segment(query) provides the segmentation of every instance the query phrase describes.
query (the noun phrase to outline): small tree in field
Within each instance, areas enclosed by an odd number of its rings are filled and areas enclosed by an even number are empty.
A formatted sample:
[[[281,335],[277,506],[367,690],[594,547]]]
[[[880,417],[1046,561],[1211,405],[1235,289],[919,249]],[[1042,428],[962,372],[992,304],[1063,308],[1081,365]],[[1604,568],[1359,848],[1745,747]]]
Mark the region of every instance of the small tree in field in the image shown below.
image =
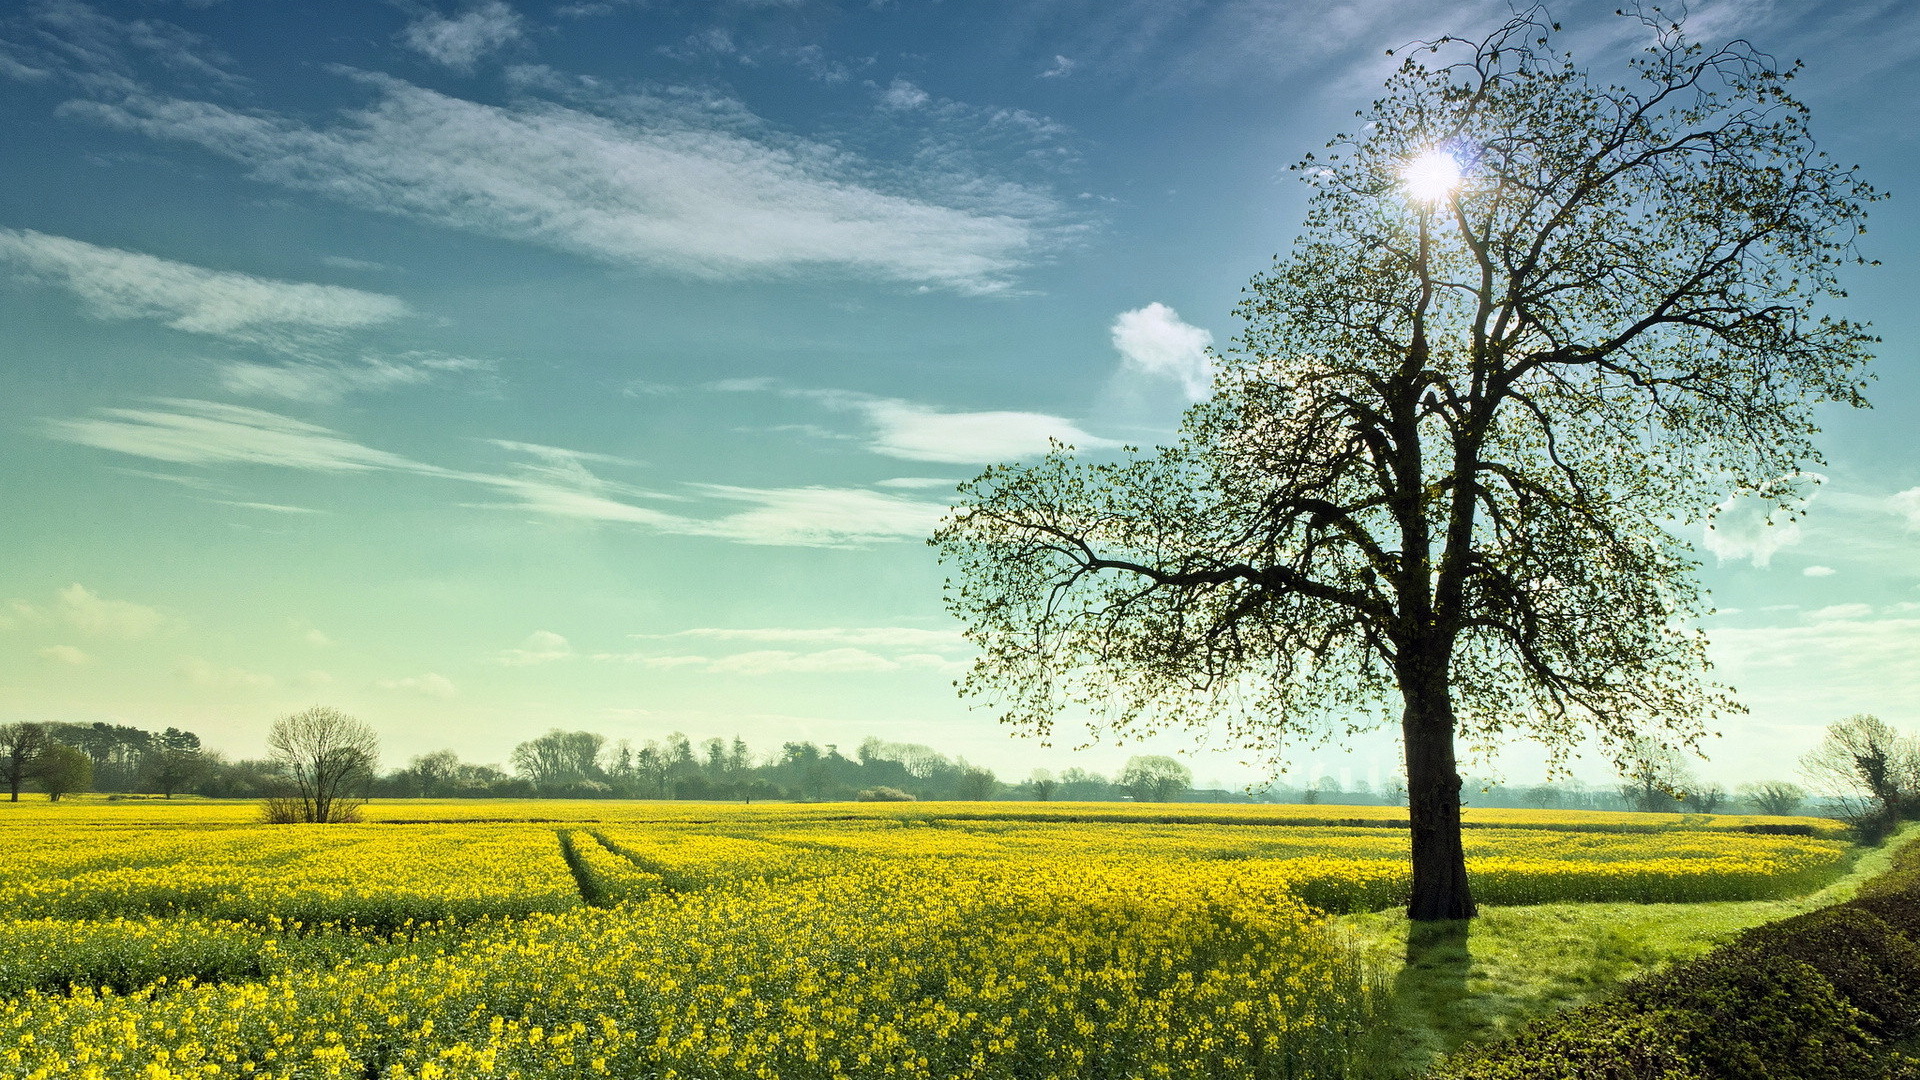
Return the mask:
[[[1589,732],[1616,753],[1641,734],[1689,748],[1734,701],[1704,680],[1703,604],[1677,524],[1706,522],[1730,495],[1754,495],[1790,513],[1809,462],[1815,403],[1863,404],[1859,372],[1874,339],[1863,326],[1822,314],[1875,192],[1816,148],[1783,70],[1747,43],[1697,47],[1655,11],[1642,19],[1652,40],[1621,85],[1589,77],[1561,53],[1535,9],[1478,42],[1440,41],[1457,63],[1402,65],[1355,134],[1299,167],[1315,191],[1302,235],[1272,270],[1254,279],[1238,312],[1247,324],[1173,446],[1094,463],[1061,448],[1032,465],[994,467],[963,487],[959,508],[933,540],[957,572],[948,601],[981,651],[964,687],[995,702],[1006,720],[1044,735],[1067,709],[1131,734],[1177,725],[1224,727],[1229,739],[1278,757],[1289,742],[1334,740],[1397,720],[1405,758],[1411,825],[1413,919],[1442,921],[1476,914],[1462,849],[1458,747],[1489,748],[1515,735],[1539,740],[1559,766]]]
[[[1127,789],[1136,801],[1161,803],[1173,801],[1191,787],[1192,773],[1187,766],[1173,758],[1162,755],[1143,755],[1129,758],[1118,779],[1118,784]]]
[[[93,761],[87,754],[76,748],[57,742],[49,742],[34,759],[33,772],[50,801],[58,802],[64,795],[90,789],[93,782]]]
[[[357,820],[357,809],[364,803],[377,763],[378,739],[373,730],[364,723],[330,707],[317,706],[275,721],[268,736],[269,758],[280,771],[287,789],[267,801],[266,819],[280,823],[337,823]]]
[[[26,780],[33,776],[37,758],[49,742],[45,728],[39,724],[23,722],[0,725],[0,778],[4,778],[8,788],[10,801],[18,802],[21,789]]]

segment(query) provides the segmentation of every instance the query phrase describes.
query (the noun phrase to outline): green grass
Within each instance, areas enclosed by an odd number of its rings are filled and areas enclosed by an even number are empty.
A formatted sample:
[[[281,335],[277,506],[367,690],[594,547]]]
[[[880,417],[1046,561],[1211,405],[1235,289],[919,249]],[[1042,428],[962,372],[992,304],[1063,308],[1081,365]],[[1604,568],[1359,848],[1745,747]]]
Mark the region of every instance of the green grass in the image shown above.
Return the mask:
[[[1920,836],[1920,825],[1909,825],[1879,848],[1863,852],[1844,875],[1825,888],[1799,898],[1765,901],[1644,904],[1622,903],[1573,903],[1481,908],[1481,918],[1467,922],[1414,925],[1400,911],[1344,916],[1338,922],[1367,957],[1392,972],[1396,1036],[1379,1074],[1388,1077],[1417,1075],[1460,1046],[1500,1037],[1536,1017],[1601,996],[1622,981],[1704,952],[1740,931],[1852,898],[1864,882],[1888,870],[1895,850]]]

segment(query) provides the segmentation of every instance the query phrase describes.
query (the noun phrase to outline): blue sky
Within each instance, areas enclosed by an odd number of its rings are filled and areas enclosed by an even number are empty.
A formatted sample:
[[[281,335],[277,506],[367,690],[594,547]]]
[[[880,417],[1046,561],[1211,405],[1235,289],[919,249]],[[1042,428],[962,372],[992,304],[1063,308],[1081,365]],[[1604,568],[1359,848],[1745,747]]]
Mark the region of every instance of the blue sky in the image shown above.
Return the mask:
[[[641,740],[671,732],[854,744],[865,735],[937,745],[1017,778],[1036,765],[1116,768],[1138,745],[1071,754],[1017,739],[955,698],[950,684],[970,654],[939,603],[940,570],[925,543],[957,481],[1063,438],[1087,450],[1166,439],[1207,376],[1204,348],[1231,340],[1239,288],[1289,244],[1305,199],[1286,167],[1353,121],[1393,63],[1383,51],[1418,38],[1485,32],[1509,10],[1500,4],[1214,2],[350,2],[150,2],[9,4],[0,25],[0,631],[0,717],[189,726],[234,755],[257,755],[272,718],[319,701],[348,709],[382,732],[389,762],[446,745],[485,761],[552,725]],[[1716,660],[1753,712],[1727,723],[1702,772],[1726,782],[1786,775],[1826,722],[1857,710],[1920,728],[1920,509],[1917,206],[1904,188],[1920,155],[1920,9],[1905,3],[1794,4],[1734,0],[1693,5],[1689,26],[1702,39],[1742,36],[1808,66],[1796,84],[1824,144],[1894,196],[1876,208],[1847,311],[1884,335],[1871,413],[1827,415],[1825,482],[1800,523],[1761,528],[1738,506],[1701,546]],[[1592,67],[1618,66],[1635,37],[1609,4],[1558,5],[1566,45]],[[1375,738],[1348,753],[1302,753],[1296,767],[1376,780],[1396,767],[1391,743]],[[1242,784],[1256,776],[1224,751],[1195,759],[1201,777]],[[1524,749],[1503,760],[1510,780],[1536,779]]]

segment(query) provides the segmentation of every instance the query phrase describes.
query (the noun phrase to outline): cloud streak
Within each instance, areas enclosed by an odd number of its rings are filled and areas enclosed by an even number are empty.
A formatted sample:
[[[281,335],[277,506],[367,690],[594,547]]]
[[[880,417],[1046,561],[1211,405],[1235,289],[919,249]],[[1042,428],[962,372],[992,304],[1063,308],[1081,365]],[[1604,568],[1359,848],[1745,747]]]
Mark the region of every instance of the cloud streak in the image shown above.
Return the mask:
[[[484,489],[507,500],[468,505],[536,513],[548,517],[627,524],[666,534],[705,537],[756,545],[842,547],[925,538],[948,511],[948,505],[892,490],[817,486],[762,488],[706,484],[682,484],[683,491],[660,492],[606,479],[587,469],[587,461],[618,461],[601,455],[502,441],[494,445],[534,458],[505,473],[444,468],[364,445],[327,428],[257,409],[203,401],[166,399],[147,409],[105,408],[92,417],[49,421],[43,429],[50,438],[142,458],[203,467],[263,466],[333,474],[400,473],[451,481]]]
[[[557,89],[580,100],[567,104],[526,93],[508,105],[477,104],[376,74],[356,74],[378,100],[320,126],[264,110],[242,111],[213,102],[137,94],[67,103],[62,114],[203,148],[249,167],[258,179],[378,211],[620,264],[703,279],[776,278],[822,270],[970,293],[1002,292],[1045,242],[1046,216],[1059,212],[1051,199],[1033,189],[940,176],[966,198],[931,199],[874,179],[874,168],[828,145],[772,132],[736,102],[588,92],[531,68],[522,89]]]
[[[16,276],[61,287],[78,297],[91,315],[105,319],[151,319],[181,331],[248,343],[279,346],[392,322],[412,314],[406,303],[395,297],[337,286],[282,281],[237,272],[212,270],[158,257],[27,230],[0,228],[0,259]]]

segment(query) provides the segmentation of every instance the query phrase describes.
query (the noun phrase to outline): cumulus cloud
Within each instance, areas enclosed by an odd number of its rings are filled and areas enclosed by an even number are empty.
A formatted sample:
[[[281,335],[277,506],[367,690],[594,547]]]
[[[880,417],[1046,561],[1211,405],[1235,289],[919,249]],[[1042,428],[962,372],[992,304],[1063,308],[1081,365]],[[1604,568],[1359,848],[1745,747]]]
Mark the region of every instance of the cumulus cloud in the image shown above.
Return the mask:
[[[398,298],[344,287],[282,281],[236,272],[212,270],[158,257],[27,230],[0,228],[0,259],[19,276],[63,287],[77,296],[94,316],[110,319],[156,319],[177,330],[258,344],[283,344],[289,340],[388,323],[411,314],[406,304]]]
[[[1802,570],[1803,576],[1818,578],[1831,576],[1837,573],[1834,568],[1822,565],[1809,565]]]
[[[915,109],[927,105],[931,96],[925,91],[906,79],[896,77],[881,95],[881,103],[887,108],[901,110]]]
[[[45,647],[37,650],[35,655],[51,662],[73,666],[84,665],[93,659],[86,653],[73,645],[60,644]]]
[[[1775,553],[1799,542],[1802,536],[1799,520],[1790,517],[1773,499],[1764,495],[1738,495],[1717,505],[1703,532],[1703,546],[1721,562],[1746,559],[1755,567],[1767,567]],[[1775,481],[1769,486],[1781,492],[1798,492],[1802,507],[1812,501],[1815,489],[1826,477],[1811,473],[1802,473]]]
[[[445,16],[432,12],[424,12],[406,27],[401,36],[403,44],[436,62],[460,72],[471,72],[482,57],[521,38],[525,29],[520,15],[501,0],[485,0],[454,16]]]
[[[130,602],[103,598],[78,582],[58,591],[54,611],[64,622],[83,631],[97,635],[132,639],[148,636],[165,624],[165,617],[155,609]]]
[[[259,179],[365,207],[610,262],[698,278],[780,277],[824,269],[969,293],[1001,292],[1044,242],[1061,207],[1039,189],[977,176],[954,176],[950,167],[888,183],[874,177],[879,170],[836,147],[774,132],[735,101],[663,96],[594,94],[534,68],[520,82],[527,94],[504,106],[471,102],[372,73],[358,76],[379,96],[374,104],[319,127],[289,115],[231,109],[217,103],[141,95],[68,103],[63,113],[160,138],[193,144],[251,167]],[[937,199],[912,192],[935,181],[947,192]],[[535,88],[572,96],[572,104],[533,96]]]
[[[451,680],[436,673],[429,672],[423,675],[375,680],[375,687],[384,690],[411,693],[432,698],[447,699],[457,696],[458,690]]]
[[[1817,623],[1843,621],[1855,621],[1867,618],[1873,614],[1873,606],[1863,603],[1846,603],[1827,606],[1808,612],[1806,616],[1809,620]]]
[[[498,663],[510,666],[525,666],[541,664],[568,659],[576,655],[568,640],[562,635],[550,631],[540,630],[534,632],[517,648],[502,651],[497,658]]]
[[[1213,362],[1207,351],[1213,339],[1209,331],[1183,322],[1175,310],[1158,301],[1141,308],[1121,313],[1111,327],[1111,341],[1121,357],[1123,370],[1178,382],[1188,397],[1197,400],[1207,395],[1213,375]]]
[[[1052,64],[1040,73],[1040,78],[1063,78],[1071,75],[1077,65],[1077,61],[1066,56],[1056,54],[1053,58]]]
[[[1905,518],[1910,527],[1920,528],[1920,487],[1914,487],[1888,497],[1887,506],[1890,511]]]

